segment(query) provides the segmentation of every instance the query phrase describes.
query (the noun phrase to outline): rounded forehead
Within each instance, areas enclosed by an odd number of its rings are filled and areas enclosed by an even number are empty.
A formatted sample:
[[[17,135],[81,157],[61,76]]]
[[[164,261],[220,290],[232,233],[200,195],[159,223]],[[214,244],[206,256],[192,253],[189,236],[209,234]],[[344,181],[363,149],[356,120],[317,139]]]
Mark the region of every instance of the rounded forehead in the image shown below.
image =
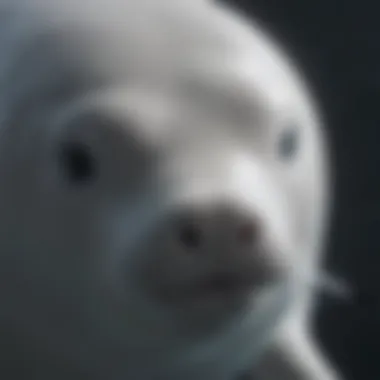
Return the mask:
[[[315,105],[305,81],[299,69],[284,50],[264,31],[252,20],[247,20],[241,15],[231,12],[220,5],[211,4],[208,12],[195,9],[189,14],[180,16],[195,22],[185,22],[179,17],[176,23],[170,24],[171,28],[178,25],[180,32],[172,33],[178,44],[172,44],[173,62],[173,71],[178,71],[174,83],[182,83],[187,95],[192,91],[197,96],[199,100],[212,99],[223,107],[226,113],[230,110],[241,111],[243,115],[248,113],[255,114],[262,113],[282,115],[295,115],[301,118],[315,119],[316,115]],[[197,13],[203,16],[197,18]]]
[[[29,7],[48,4],[38,22],[40,28],[55,29],[59,35],[69,35],[64,38],[68,45],[81,45],[69,56],[76,60],[74,65],[87,78],[103,78],[107,86],[117,84],[123,87],[137,86],[158,87],[169,93],[174,90],[173,108],[183,106],[185,112],[190,112],[190,117],[198,117],[199,105],[203,107],[216,122],[218,117],[225,120],[240,121],[251,123],[266,117],[294,117],[315,118],[311,103],[300,77],[286,55],[254,22],[246,20],[242,15],[237,15],[216,2],[200,1],[195,2],[167,0],[160,1],[144,0],[127,2],[120,0],[86,0],[70,7],[71,0],[63,3],[57,0],[32,0]]]
[[[217,2],[206,1],[142,0],[134,1],[112,0],[85,0],[79,3],[70,0],[63,2],[56,0],[32,0],[27,6],[35,11],[27,15],[37,29],[45,29],[45,33],[54,30],[70,45],[81,45],[73,53],[77,53],[87,64],[87,69],[96,69],[97,75],[105,76],[112,80],[131,82],[142,79],[163,82],[176,86],[182,77],[209,79],[228,85],[232,82],[249,85],[259,88],[274,102],[286,102],[288,98],[302,97],[302,84],[287,56],[253,20],[248,20]],[[25,0],[17,0],[16,4],[22,7]],[[161,81],[158,76],[165,76]]]

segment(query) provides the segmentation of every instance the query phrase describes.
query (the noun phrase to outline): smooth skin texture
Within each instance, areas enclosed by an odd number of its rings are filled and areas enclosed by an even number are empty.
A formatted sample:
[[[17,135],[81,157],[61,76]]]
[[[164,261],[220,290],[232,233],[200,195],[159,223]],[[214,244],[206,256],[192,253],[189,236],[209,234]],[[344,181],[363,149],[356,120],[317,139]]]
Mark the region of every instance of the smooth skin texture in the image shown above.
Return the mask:
[[[306,85],[285,53],[255,24],[216,2],[167,0],[0,0],[0,109],[1,123],[0,156],[0,319],[0,378],[144,380],[234,380],[245,376],[268,380],[335,380],[339,379],[313,342],[308,325],[328,217],[330,199],[328,160],[320,118]]]

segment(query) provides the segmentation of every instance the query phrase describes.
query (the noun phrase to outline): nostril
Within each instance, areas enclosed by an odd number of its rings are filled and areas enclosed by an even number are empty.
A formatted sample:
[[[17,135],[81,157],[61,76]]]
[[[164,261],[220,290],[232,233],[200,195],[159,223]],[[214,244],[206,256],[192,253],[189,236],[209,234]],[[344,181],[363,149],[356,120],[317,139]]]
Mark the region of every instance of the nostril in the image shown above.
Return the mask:
[[[187,224],[187,225],[182,226],[179,232],[179,239],[182,244],[187,248],[192,248],[190,249],[198,248],[200,245],[202,241],[202,234],[200,229],[196,226],[191,224]]]
[[[237,238],[238,242],[248,245],[253,243],[256,239],[257,235],[257,229],[255,224],[253,223],[249,223],[247,222],[239,227],[237,233]]]

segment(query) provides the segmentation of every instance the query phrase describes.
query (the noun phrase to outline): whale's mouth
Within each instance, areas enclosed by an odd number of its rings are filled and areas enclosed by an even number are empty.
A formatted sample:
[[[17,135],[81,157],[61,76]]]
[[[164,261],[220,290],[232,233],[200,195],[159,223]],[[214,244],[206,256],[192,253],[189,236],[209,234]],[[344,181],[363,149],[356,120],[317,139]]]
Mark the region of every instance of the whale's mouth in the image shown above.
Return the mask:
[[[203,298],[214,297],[218,298],[221,297],[229,297],[246,295],[252,291],[256,285],[254,280],[248,277],[234,274],[218,274],[214,275],[211,275],[205,279],[200,280],[196,285],[193,293],[195,297]]]

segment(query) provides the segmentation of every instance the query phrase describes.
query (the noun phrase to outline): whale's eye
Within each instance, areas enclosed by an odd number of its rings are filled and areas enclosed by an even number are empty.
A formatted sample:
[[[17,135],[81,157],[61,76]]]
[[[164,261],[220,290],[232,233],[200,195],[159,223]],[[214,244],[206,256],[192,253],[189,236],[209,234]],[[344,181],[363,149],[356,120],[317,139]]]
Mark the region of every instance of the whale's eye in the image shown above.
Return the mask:
[[[90,181],[94,179],[96,175],[96,161],[91,152],[89,148],[85,144],[79,143],[75,143],[72,142],[64,144],[61,148],[61,161],[65,175],[67,179],[74,183],[81,183]]]
[[[288,128],[283,130],[280,134],[278,142],[278,154],[281,159],[285,160],[289,160],[294,158],[297,153],[299,146],[299,134],[297,128],[293,127]]]

